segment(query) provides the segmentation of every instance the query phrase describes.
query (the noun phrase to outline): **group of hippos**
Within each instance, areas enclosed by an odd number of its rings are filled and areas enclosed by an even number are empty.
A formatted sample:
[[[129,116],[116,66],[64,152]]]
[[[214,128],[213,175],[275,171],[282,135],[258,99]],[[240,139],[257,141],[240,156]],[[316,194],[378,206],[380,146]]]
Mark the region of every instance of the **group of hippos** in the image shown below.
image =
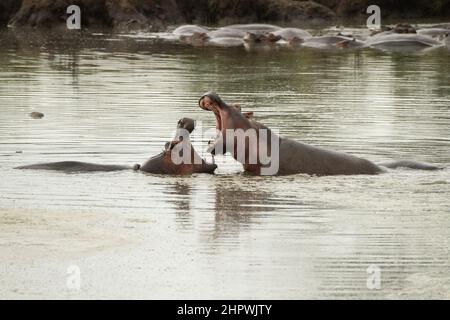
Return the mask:
[[[310,145],[291,139],[281,137],[275,132],[263,124],[255,120],[253,112],[243,112],[238,104],[229,104],[223,101],[219,95],[213,92],[208,92],[199,99],[198,104],[201,109],[212,112],[215,116],[217,137],[209,143],[208,151],[213,155],[230,153],[232,157],[243,165],[244,171],[253,175],[265,175],[264,170],[273,166],[275,151],[277,164],[276,171],[269,174],[278,175],[303,174],[318,176],[337,175],[356,175],[361,174],[372,175],[386,172],[387,168],[393,169],[401,167],[424,170],[437,170],[442,168],[434,165],[407,160],[376,164],[368,160],[345,153]],[[18,167],[15,169],[31,169],[54,170],[68,172],[86,172],[103,171],[132,170],[156,174],[186,175],[196,173],[214,173],[218,165],[205,161],[194,148],[189,137],[195,128],[195,120],[188,118],[183,118],[178,121],[176,134],[173,140],[165,144],[164,150],[141,165],[137,164],[133,166],[111,165],[106,165],[74,161],[67,161],[36,164]],[[243,144],[244,154],[239,154],[237,136],[232,133],[237,131],[248,132],[253,130],[256,134],[256,140],[244,139]],[[179,153],[187,150],[188,161],[175,161],[174,153]],[[262,158],[261,154],[268,155],[269,161]],[[261,153],[262,147],[267,148]]]
[[[192,25],[183,25],[172,31],[172,36],[185,43],[195,46],[210,46],[229,47],[244,46],[248,49],[260,45],[267,47],[283,45],[296,48],[307,47],[321,49],[331,49],[364,48],[368,47],[384,50],[403,48],[414,50],[418,50],[441,47],[446,45],[446,40],[450,33],[450,23],[418,29],[408,24],[400,24],[390,27],[383,26],[381,29],[372,31],[370,36],[365,39],[354,36],[345,32],[333,32],[335,33],[315,36],[306,30],[298,28],[284,28],[267,24],[250,24],[232,25],[212,30],[202,26]]]

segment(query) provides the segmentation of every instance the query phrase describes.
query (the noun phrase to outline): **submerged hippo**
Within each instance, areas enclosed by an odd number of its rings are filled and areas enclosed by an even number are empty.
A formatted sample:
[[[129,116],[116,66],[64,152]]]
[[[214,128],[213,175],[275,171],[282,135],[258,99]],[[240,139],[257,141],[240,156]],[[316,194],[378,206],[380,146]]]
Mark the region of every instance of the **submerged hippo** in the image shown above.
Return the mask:
[[[211,37],[210,34],[204,33],[198,33],[196,32],[189,36],[180,36],[180,40],[190,45],[198,47],[205,46],[231,47],[243,45],[244,41],[243,38],[235,37],[224,37],[226,36],[218,37]]]
[[[450,35],[450,31],[449,29],[437,28],[424,28],[426,29],[421,29],[417,30],[417,34],[430,37],[435,38],[439,40],[442,40],[446,38]]]
[[[166,143],[165,148],[161,153],[151,158],[141,165],[137,164],[133,166],[119,165],[107,165],[74,161],[64,161],[29,165],[14,168],[17,169],[54,170],[54,171],[75,172],[96,172],[100,171],[104,172],[124,170],[129,170],[131,169],[148,173],[161,174],[171,174],[182,175],[196,173],[213,173],[217,167],[215,164],[211,164],[202,159],[199,154],[195,151],[189,139],[189,134],[195,129],[195,120],[188,118],[184,118],[179,120],[177,127],[177,132],[173,141]],[[190,161],[177,164],[173,162],[172,152],[182,152],[187,149],[190,154]]]
[[[215,38],[210,38],[207,43],[207,45],[211,46],[224,47],[236,47],[241,46],[244,44],[244,40],[242,38],[230,37],[213,37]]]
[[[179,37],[184,36],[191,36],[195,33],[208,33],[208,30],[204,27],[199,26],[195,25],[184,25],[177,28],[172,32],[173,34],[174,35]]]
[[[187,44],[189,44],[193,46],[204,46],[208,43],[209,39],[207,33],[201,32],[195,32],[191,35],[183,35],[179,37],[179,39]]]
[[[301,173],[320,176],[333,175],[377,174],[386,171],[381,166],[364,159],[348,154],[305,144],[294,140],[280,137],[271,130],[255,121],[244,116],[239,109],[232,105],[226,104],[216,93],[210,92],[202,96],[199,101],[200,108],[213,112],[216,118],[216,126],[219,136],[209,149],[211,153],[222,154],[229,152],[238,161],[243,164],[244,170],[253,174],[274,174],[283,175]],[[440,169],[436,166],[409,161],[397,161],[399,162],[386,163],[382,165],[391,168],[404,167],[428,170]],[[248,137],[240,140],[237,139],[238,131]],[[252,132],[256,132],[256,141],[250,138]],[[239,154],[238,149],[243,147],[245,154]],[[261,129],[266,129],[265,133]]]
[[[224,27],[210,32],[209,31],[208,36],[211,38],[232,38],[243,39],[246,34],[246,32],[238,29],[233,29]]]
[[[449,29],[450,31],[450,23],[443,23],[441,24],[437,24],[430,27],[432,28],[436,28]]]
[[[442,46],[443,43],[434,39],[430,37],[417,34],[407,34],[387,33],[379,34],[373,37],[369,38],[366,42],[369,46],[386,50],[419,50],[429,48]]]
[[[223,28],[231,29],[235,29],[240,30],[245,32],[258,33],[264,33],[273,32],[281,29],[280,27],[268,24],[237,24],[233,25],[230,25]]]
[[[268,37],[271,38],[276,39],[276,37],[281,37],[279,38],[287,41],[290,41],[294,39],[300,39],[305,40],[312,37],[312,35],[307,31],[302,29],[296,28],[284,28],[282,29],[268,33]]]
[[[336,36],[321,36],[309,38],[302,42],[301,45],[305,47],[308,47],[320,49],[348,48],[360,48],[365,46],[365,43],[361,41],[351,37],[340,36],[338,35]]]

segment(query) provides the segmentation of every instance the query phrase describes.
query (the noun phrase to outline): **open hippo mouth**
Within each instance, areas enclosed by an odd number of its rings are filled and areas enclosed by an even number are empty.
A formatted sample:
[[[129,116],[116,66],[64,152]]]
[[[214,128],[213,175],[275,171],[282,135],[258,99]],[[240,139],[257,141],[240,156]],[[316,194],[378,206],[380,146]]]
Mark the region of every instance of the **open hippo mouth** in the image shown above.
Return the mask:
[[[204,110],[211,111],[214,113],[216,120],[216,129],[220,132],[222,129],[222,118],[220,110],[220,107],[225,106],[226,106],[226,103],[214,92],[209,92],[205,94],[199,99],[199,106]]]

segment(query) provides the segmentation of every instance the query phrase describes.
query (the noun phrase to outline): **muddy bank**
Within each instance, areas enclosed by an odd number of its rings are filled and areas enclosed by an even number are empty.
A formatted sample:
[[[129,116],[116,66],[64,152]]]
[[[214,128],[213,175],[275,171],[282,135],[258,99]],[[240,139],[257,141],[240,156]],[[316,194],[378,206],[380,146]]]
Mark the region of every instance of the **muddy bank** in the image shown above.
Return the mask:
[[[182,19],[175,0],[55,0],[26,0],[18,1],[8,0],[4,5],[6,10],[7,8],[10,16],[2,16],[0,23],[7,24],[11,27],[19,27],[23,26],[36,27],[65,27],[68,15],[65,11],[69,5],[78,5],[81,10],[81,16],[82,26],[87,27],[93,27],[97,26],[102,27],[144,29],[160,29],[168,23],[181,23]]]
[[[87,27],[97,26],[115,28],[159,30],[163,29],[168,25],[187,23],[210,24],[218,25],[230,23],[266,22],[285,24],[300,24],[304,25],[320,23],[334,23],[340,18],[353,20],[358,23],[363,23],[367,17],[365,12],[370,0],[324,0],[306,1],[284,0],[151,0],[4,0],[0,2],[0,26],[19,27],[23,26],[38,27],[65,27],[66,17],[66,8],[73,3],[81,7],[82,13],[82,26]],[[448,19],[450,15],[450,2],[443,0],[402,0],[398,1],[386,0],[380,0],[377,4],[382,8],[382,18],[401,19],[435,18]]]

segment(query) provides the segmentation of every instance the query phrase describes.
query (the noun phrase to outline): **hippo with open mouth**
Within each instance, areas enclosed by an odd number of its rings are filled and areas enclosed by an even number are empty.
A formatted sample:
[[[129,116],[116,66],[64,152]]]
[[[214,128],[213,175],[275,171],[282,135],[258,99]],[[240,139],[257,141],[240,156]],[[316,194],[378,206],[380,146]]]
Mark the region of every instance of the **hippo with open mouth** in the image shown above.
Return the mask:
[[[104,172],[126,170],[133,170],[156,174],[163,174],[184,175],[196,173],[213,173],[218,166],[213,163],[209,163],[202,159],[193,147],[190,141],[189,136],[195,128],[195,120],[188,118],[183,118],[178,121],[177,130],[174,140],[166,143],[164,150],[159,154],[151,158],[141,165],[137,164],[133,166],[119,165],[108,165],[75,161],[66,161],[36,164],[17,167],[14,169],[50,170],[68,172]],[[187,154],[183,157],[184,152]]]
[[[213,112],[215,116],[218,136],[208,149],[213,154],[223,154],[230,152],[234,159],[242,164],[246,172],[258,175],[284,175],[301,173],[320,176],[333,175],[348,175],[367,174],[372,175],[385,172],[384,167],[391,168],[406,167],[414,169],[431,170],[441,169],[435,166],[411,161],[399,161],[377,165],[368,160],[344,153],[309,145],[290,139],[281,137],[267,127],[254,120],[252,116],[245,115],[234,105],[226,104],[215,92],[208,92],[199,99],[199,107],[205,110]],[[252,140],[252,131],[254,135]]]

